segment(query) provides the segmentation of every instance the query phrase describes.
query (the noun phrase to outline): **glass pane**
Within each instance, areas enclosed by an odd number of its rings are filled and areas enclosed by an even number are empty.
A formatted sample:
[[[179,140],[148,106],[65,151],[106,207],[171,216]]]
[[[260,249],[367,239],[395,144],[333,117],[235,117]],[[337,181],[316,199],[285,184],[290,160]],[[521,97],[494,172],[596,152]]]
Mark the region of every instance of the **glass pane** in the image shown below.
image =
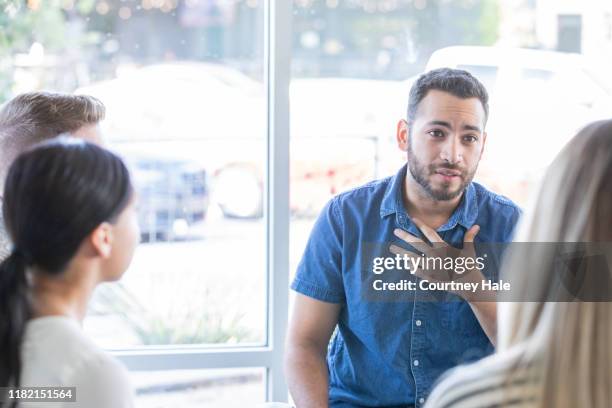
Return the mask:
[[[461,64],[456,67],[459,69],[465,70],[469,72],[481,81],[491,96],[495,89],[496,79],[497,81],[498,68],[494,66],[476,65],[461,65]]]
[[[85,327],[101,345],[120,348],[144,345],[209,344],[262,344],[266,342],[265,227],[262,216],[265,161],[266,119],[263,80],[263,1],[187,0],[64,0],[48,1],[4,1],[0,18],[0,98],[4,100],[22,91],[43,89],[88,94],[100,98],[108,110],[102,129],[109,146],[121,154],[130,165],[139,198],[142,242],[126,275],[119,283],[106,285],[96,292]]]
[[[487,145],[475,181],[524,205],[549,163],[574,133],[587,122],[609,116],[612,99],[607,82],[590,73],[610,69],[609,43],[610,24],[603,22],[584,36],[582,55],[553,51],[555,39],[548,35],[560,9],[553,4],[531,1],[439,1],[435,0],[403,1],[363,1],[345,0],[305,1],[295,0],[294,5],[294,26],[291,95],[292,144],[291,182],[292,202],[303,203],[306,190],[310,199],[317,197],[306,217],[294,208],[291,226],[291,272],[295,272],[316,214],[320,211],[325,201],[339,192],[394,173],[406,162],[406,156],[397,148],[395,140],[397,122],[406,116],[409,89],[419,74],[431,69],[445,67],[466,69],[482,80],[491,95]],[[327,173],[343,183],[333,185]],[[325,135],[324,139],[306,139],[313,135]],[[297,148],[308,140],[309,150]],[[360,163],[358,174],[352,163]],[[299,163],[307,163],[305,170]]]
[[[135,372],[131,373],[132,381],[136,394],[136,405],[140,408],[239,408],[250,407],[265,401],[266,387],[265,374],[266,370],[261,368],[249,369],[239,369],[207,370],[182,370]]]

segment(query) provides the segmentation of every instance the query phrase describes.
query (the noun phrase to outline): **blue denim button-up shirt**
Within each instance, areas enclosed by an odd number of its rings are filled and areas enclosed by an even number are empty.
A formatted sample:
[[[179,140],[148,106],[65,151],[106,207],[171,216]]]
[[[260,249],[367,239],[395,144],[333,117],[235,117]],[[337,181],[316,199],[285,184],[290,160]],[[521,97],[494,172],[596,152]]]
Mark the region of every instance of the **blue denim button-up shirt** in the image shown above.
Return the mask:
[[[468,303],[457,298],[452,301],[419,301],[418,289],[408,301],[396,302],[369,302],[363,296],[363,259],[367,243],[402,243],[393,234],[394,229],[399,227],[417,236],[423,236],[405,211],[402,198],[406,171],[405,165],[395,176],[376,181],[336,196],[325,207],[314,226],[291,288],[302,294],[323,301],[342,305],[338,325],[328,351],[330,407],[403,407],[411,405],[422,406],[434,383],[444,371],[460,364],[479,359],[493,352],[493,347],[478,322]],[[521,211],[508,199],[489,191],[473,181],[466,189],[459,205],[446,223],[436,231],[450,245],[461,246],[466,230],[476,223],[481,227],[474,242],[509,242]]]

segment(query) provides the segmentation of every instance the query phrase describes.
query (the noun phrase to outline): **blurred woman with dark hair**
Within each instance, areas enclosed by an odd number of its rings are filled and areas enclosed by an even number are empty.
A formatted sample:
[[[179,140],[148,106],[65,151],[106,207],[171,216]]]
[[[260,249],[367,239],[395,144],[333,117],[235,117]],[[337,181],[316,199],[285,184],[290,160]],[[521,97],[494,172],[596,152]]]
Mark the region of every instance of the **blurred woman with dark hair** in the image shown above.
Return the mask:
[[[133,405],[132,393],[126,369],[86,337],[80,327],[93,291],[99,283],[118,280],[129,266],[139,237],[133,190],[127,168],[119,158],[103,148],[77,139],[60,138],[34,147],[17,157],[9,170],[5,184],[3,210],[6,225],[13,247],[9,257],[0,264],[0,387],[76,387],[76,402],[66,403],[65,407],[110,408],[129,407]],[[16,406],[15,400],[1,403],[2,408]],[[24,407],[39,406],[34,403],[19,403]]]

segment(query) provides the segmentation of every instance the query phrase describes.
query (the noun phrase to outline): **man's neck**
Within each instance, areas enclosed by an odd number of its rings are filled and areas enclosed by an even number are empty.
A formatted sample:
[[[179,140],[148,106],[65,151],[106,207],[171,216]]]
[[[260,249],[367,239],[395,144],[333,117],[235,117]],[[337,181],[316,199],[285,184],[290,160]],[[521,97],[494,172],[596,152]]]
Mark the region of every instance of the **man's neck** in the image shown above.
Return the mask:
[[[432,197],[424,190],[422,186],[413,179],[408,172],[405,179],[403,195],[403,203],[406,210],[411,218],[418,218],[432,228],[437,229],[446,223],[453,213],[461,201],[462,194],[450,200],[445,201],[437,200]]]

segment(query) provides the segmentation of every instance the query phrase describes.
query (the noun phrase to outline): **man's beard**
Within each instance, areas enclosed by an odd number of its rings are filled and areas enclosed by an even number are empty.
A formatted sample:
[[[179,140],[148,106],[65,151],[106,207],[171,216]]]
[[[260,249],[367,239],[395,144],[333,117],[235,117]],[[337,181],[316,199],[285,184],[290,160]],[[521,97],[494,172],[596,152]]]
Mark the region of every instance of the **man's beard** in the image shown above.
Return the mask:
[[[458,166],[448,164],[436,165],[425,165],[420,163],[410,146],[408,146],[407,155],[408,153],[408,169],[413,178],[426,192],[429,196],[438,201],[446,201],[451,200],[461,195],[466,188],[471,182],[476,172],[476,168],[470,172]],[[435,174],[439,169],[447,169],[460,172],[460,177],[462,182],[456,190],[450,190],[451,183],[443,183],[441,188],[435,189],[432,186],[429,177]]]

